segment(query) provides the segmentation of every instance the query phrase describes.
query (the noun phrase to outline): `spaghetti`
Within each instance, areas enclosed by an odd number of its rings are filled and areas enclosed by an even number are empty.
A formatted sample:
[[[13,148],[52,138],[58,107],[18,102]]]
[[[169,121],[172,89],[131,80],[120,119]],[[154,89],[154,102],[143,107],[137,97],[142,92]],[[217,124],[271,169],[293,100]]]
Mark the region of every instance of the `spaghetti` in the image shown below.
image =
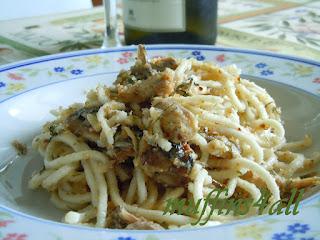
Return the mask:
[[[188,226],[198,216],[192,215],[163,215],[166,201],[171,198],[185,198],[196,202],[206,196],[214,189],[228,187],[228,194],[220,198],[233,198],[250,197],[256,200],[261,196],[261,190],[266,187],[271,195],[269,202],[273,203],[289,193],[292,188],[310,188],[320,183],[314,169],[320,158],[319,153],[307,159],[302,153],[293,153],[311,145],[311,138],[307,137],[301,142],[286,143],[285,132],[281,119],[281,112],[270,95],[262,88],[247,80],[240,78],[240,70],[233,65],[224,68],[191,59],[158,58],[148,61],[144,47],[139,45],[137,62],[131,68],[120,72],[113,86],[109,87],[100,86],[90,91],[84,104],[75,104],[56,112],[56,120],[45,124],[42,133],[33,139],[33,147],[38,150],[44,160],[44,169],[32,176],[29,185],[33,189],[41,187],[50,192],[52,201],[57,207],[67,211],[62,221],[71,224],[87,225],[105,228],[145,229],[165,229],[175,227]],[[235,217],[224,217],[213,214],[210,218],[209,225],[231,221]]]

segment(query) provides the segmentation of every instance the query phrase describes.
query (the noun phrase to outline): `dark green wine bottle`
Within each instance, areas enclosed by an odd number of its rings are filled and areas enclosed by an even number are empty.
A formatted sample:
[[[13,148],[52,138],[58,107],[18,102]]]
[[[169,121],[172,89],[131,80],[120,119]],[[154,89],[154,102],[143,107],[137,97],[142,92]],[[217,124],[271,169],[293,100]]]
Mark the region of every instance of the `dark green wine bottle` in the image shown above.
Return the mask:
[[[217,30],[217,4],[218,0],[123,0],[125,40],[126,44],[144,44],[167,43],[210,44],[214,44],[216,40]]]

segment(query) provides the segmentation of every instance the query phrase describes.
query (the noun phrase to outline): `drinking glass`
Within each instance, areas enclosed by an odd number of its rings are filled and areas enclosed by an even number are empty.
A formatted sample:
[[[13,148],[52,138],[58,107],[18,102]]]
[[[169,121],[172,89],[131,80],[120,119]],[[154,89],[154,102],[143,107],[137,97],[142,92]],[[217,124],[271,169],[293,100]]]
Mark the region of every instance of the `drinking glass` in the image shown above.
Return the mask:
[[[116,14],[117,7],[116,9],[117,0],[103,0],[103,2],[105,10],[105,29],[104,38],[102,46],[102,48],[106,48],[110,47],[121,46],[121,44],[118,33],[117,22],[117,12]]]

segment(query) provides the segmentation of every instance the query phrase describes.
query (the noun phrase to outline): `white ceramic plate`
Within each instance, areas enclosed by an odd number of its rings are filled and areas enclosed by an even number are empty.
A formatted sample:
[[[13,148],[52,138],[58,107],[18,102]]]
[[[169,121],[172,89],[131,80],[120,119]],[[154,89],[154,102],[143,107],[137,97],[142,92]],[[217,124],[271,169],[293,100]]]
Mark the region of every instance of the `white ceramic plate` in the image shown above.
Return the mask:
[[[0,169],[9,162],[14,162],[0,174],[0,240],[31,240],[35,239],[58,240],[76,239],[81,240],[118,240],[203,239],[270,239],[274,240],[319,239],[320,233],[319,215],[320,211],[320,194],[316,194],[303,202],[297,215],[261,216],[219,226],[195,229],[162,231],[131,231],[98,229],[66,225],[58,222],[63,214],[51,205],[46,194],[41,191],[31,191],[26,188],[27,180],[33,171],[40,168],[41,158],[31,149],[26,157],[16,158],[10,142],[16,138],[30,146],[31,139],[40,131],[42,124],[51,118],[49,111],[75,102],[84,100],[85,92],[99,83],[111,84],[120,69],[129,67],[134,61],[135,47],[124,47],[115,49],[82,51],[39,58],[0,67]],[[311,151],[320,150],[320,63],[298,58],[270,53],[236,49],[217,48],[210,46],[184,45],[155,45],[147,47],[150,57],[160,56],[191,57],[224,65],[235,63],[242,69],[244,75],[267,89],[282,109],[288,140],[298,140],[306,134],[311,134],[315,143]]]

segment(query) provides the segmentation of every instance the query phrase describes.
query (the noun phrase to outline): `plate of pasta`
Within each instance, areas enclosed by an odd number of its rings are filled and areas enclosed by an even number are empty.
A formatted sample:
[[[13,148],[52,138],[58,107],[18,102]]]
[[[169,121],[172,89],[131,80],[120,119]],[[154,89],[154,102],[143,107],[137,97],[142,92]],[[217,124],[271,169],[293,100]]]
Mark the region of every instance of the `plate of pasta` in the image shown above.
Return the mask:
[[[224,238],[231,239],[316,239],[320,233],[318,221],[320,204],[319,184],[320,138],[320,62],[266,52],[198,45],[138,45],[104,50],[100,49],[53,55],[21,62],[0,67],[0,239],[108,239],[123,240],[200,239]]]

